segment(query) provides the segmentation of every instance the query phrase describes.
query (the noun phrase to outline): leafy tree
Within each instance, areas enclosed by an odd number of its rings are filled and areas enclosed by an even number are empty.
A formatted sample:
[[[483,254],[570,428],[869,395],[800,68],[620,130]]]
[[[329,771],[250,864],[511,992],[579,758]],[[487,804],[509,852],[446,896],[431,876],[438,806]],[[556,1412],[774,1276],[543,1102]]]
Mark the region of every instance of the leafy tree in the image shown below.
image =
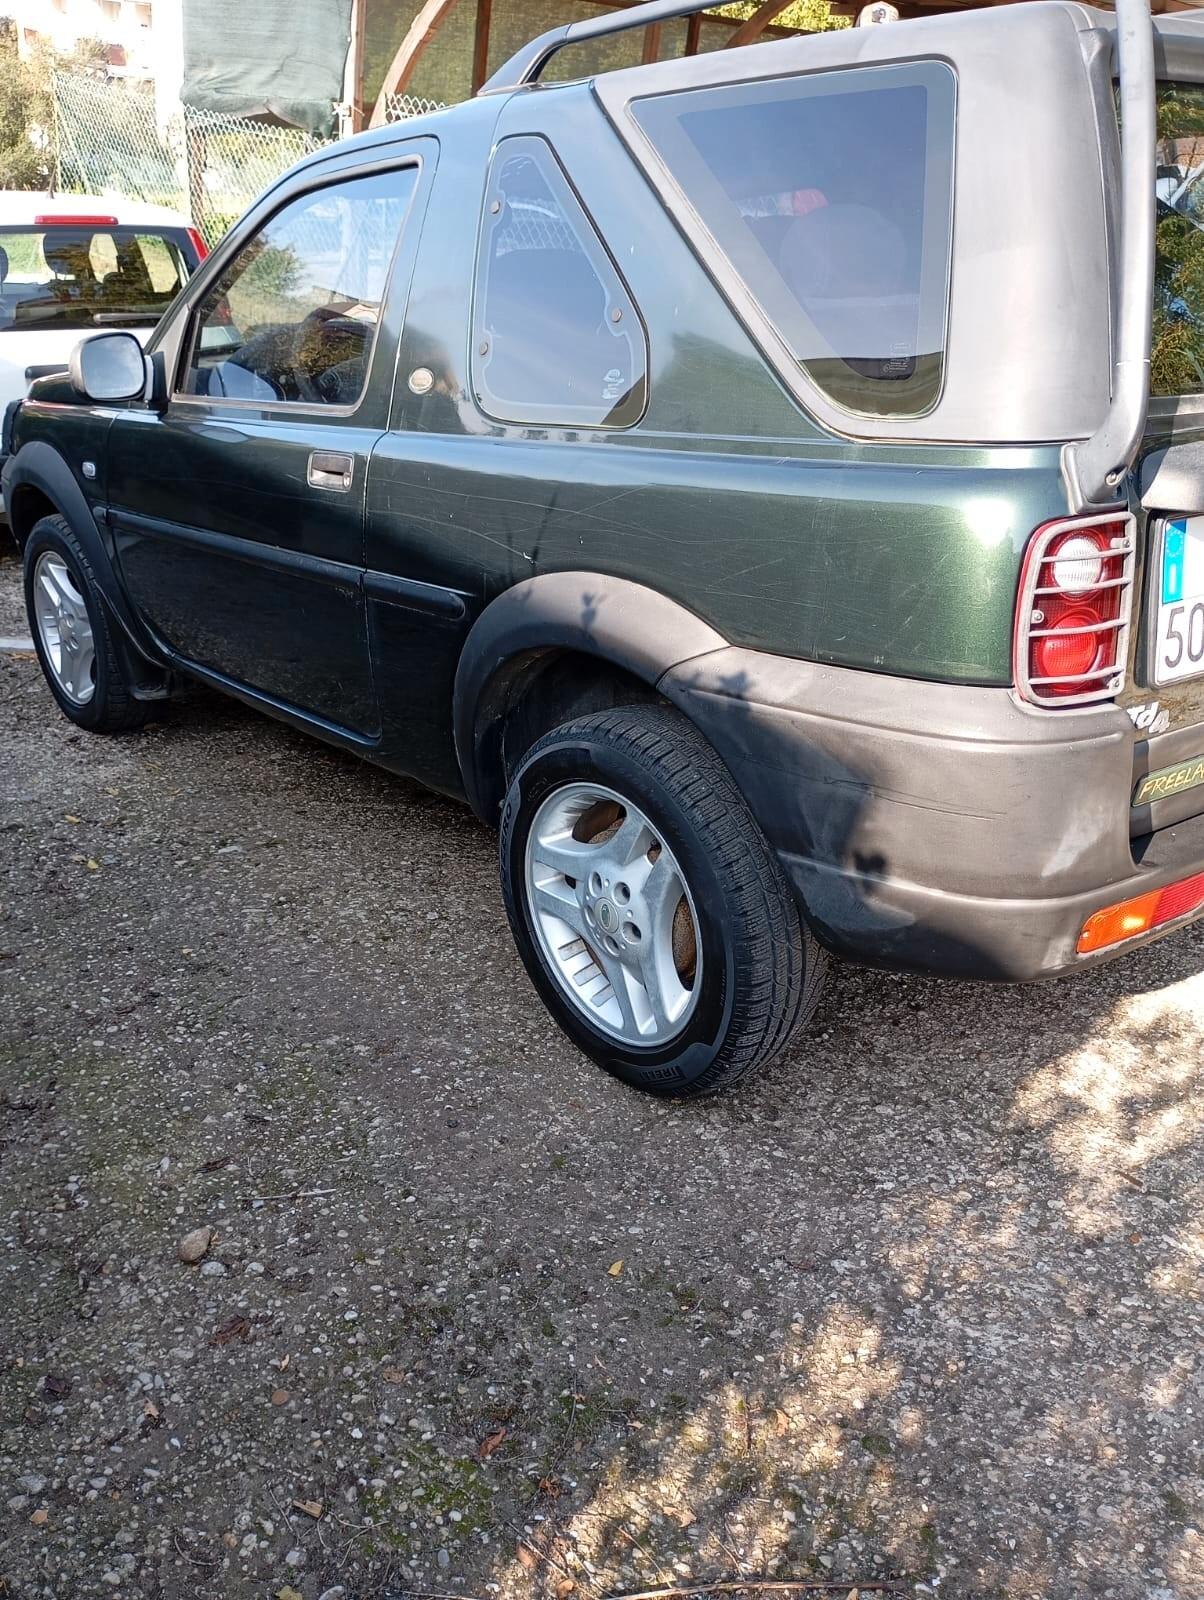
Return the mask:
[[[1204,392],[1204,179],[1192,184],[1174,207],[1159,203],[1155,240],[1155,276],[1151,384],[1156,395]],[[1204,160],[1204,94],[1193,86],[1167,85],[1159,88],[1157,108],[1159,158],[1190,172]]]
[[[53,172],[53,76],[56,70],[82,73],[98,71],[105,61],[105,48],[97,41],[82,42],[71,54],[59,55],[43,44],[27,62],[19,57],[15,25],[11,19],[0,19],[0,189],[43,189],[49,187]]]
[[[828,31],[849,26],[850,19],[831,15],[827,0],[793,0],[769,25],[811,32]],[[732,0],[734,2],[712,8],[719,14],[744,19],[751,18],[759,8],[759,0]]]
[[[40,148],[31,136],[31,124],[34,119],[36,97],[32,71],[18,56],[15,25],[7,19],[0,23],[0,188],[24,188],[45,187],[48,175],[48,148]]]

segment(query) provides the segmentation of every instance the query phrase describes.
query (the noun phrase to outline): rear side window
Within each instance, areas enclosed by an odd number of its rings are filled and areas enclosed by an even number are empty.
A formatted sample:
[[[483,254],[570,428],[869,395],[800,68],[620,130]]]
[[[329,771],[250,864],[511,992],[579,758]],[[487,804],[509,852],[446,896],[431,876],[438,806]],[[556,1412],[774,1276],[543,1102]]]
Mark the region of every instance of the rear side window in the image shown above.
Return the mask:
[[[501,420],[549,425],[624,426],[637,421],[644,408],[647,363],[644,332],[630,296],[552,152],[542,139],[524,136],[501,141],[490,170],[474,307],[473,376],[475,394],[485,413]]]
[[[703,225],[807,376],[843,409],[880,418],[921,416],[936,404],[942,384],[950,260],[955,79],[943,64],[923,62],[726,85],[637,100],[630,109]]]
[[[68,225],[0,228],[0,332],[153,326],[189,275],[181,234],[104,225],[82,221]]]
[[[191,350],[182,385],[185,394],[268,403],[350,406],[357,402],[364,388],[394,250],[417,182],[417,167],[409,166],[337,182],[303,194],[277,211],[238,252],[207,291],[195,314]]]

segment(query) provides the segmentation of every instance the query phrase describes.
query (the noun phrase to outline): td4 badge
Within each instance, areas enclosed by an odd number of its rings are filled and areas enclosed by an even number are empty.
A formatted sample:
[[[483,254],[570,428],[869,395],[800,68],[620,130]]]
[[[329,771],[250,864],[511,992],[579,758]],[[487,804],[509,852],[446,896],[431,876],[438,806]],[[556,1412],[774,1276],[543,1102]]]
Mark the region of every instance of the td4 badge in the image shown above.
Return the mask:
[[[1159,701],[1154,701],[1128,707],[1127,712],[1136,729],[1144,733],[1154,735],[1166,732],[1170,725],[1170,712],[1162,709]]]

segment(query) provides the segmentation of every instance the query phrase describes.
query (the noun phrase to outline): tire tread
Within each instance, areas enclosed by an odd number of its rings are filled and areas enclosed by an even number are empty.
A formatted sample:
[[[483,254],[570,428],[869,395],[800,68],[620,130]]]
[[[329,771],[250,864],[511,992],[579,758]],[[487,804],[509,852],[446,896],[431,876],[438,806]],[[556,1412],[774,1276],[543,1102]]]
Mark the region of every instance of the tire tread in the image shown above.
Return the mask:
[[[28,597],[31,578],[27,578],[27,601],[30,627],[42,668],[57,703],[69,720],[88,731],[102,733],[131,731],[144,725],[151,708],[131,694],[114,645],[107,615],[94,572],[86,554],[65,516],[54,514],[38,519],[25,544],[26,574],[32,574],[33,564],[40,552],[56,541],[63,546],[83,579],[82,587],[89,609],[98,664],[96,693],[86,707],[74,707],[60,695],[43,658],[37,626]],[[55,541],[47,541],[46,533],[55,535]]]
[[[752,1070],[777,1058],[809,1019],[818,1002],[827,966],[824,952],[804,924],[780,863],[753,817],[731,773],[705,738],[681,713],[668,706],[633,705],[589,714],[552,730],[530,749],[522,766],[565,741],[584,739],[614,747],[643,768],[652,786],[664,786],[690,816],[704,846],[717,863],[726,882],[736,965],[735,997],[729,1028],[711,1064],[687,1087],[668,1092],[703,1096],[730,1088]]]

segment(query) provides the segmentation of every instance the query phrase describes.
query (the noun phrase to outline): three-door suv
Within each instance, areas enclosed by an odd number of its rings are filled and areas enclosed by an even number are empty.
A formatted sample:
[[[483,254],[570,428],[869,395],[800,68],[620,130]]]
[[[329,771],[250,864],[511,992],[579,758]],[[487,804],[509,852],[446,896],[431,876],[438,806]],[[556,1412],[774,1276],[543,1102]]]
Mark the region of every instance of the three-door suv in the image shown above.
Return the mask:
[[[1204,911],[1204,232],[1156,173],[1191,170],[1204,117],[1204,26],[1185,13],[1151,20],[1143,0],[1118,0],[1116,17],[1059,0],[800,37],[540,86],[544,63],[580,41],[701,9],[662,0],[545,34],[513,58],[472,102],[324,150],[281,178],[186,285],[143,352],[127,333],[97,334],[7,418],[3,486],[24,558],[31,625],[50,688],[69,719],[97,732],[132,727],[186,674],[469,803],[500,827],[502,888],[520,952],[544,1001],[580,1048],[627,1082],[668,1095],[714,1091],[782,1050],[816,1005],[827,951],[880,966],[1007,981],[1078,971]]]

